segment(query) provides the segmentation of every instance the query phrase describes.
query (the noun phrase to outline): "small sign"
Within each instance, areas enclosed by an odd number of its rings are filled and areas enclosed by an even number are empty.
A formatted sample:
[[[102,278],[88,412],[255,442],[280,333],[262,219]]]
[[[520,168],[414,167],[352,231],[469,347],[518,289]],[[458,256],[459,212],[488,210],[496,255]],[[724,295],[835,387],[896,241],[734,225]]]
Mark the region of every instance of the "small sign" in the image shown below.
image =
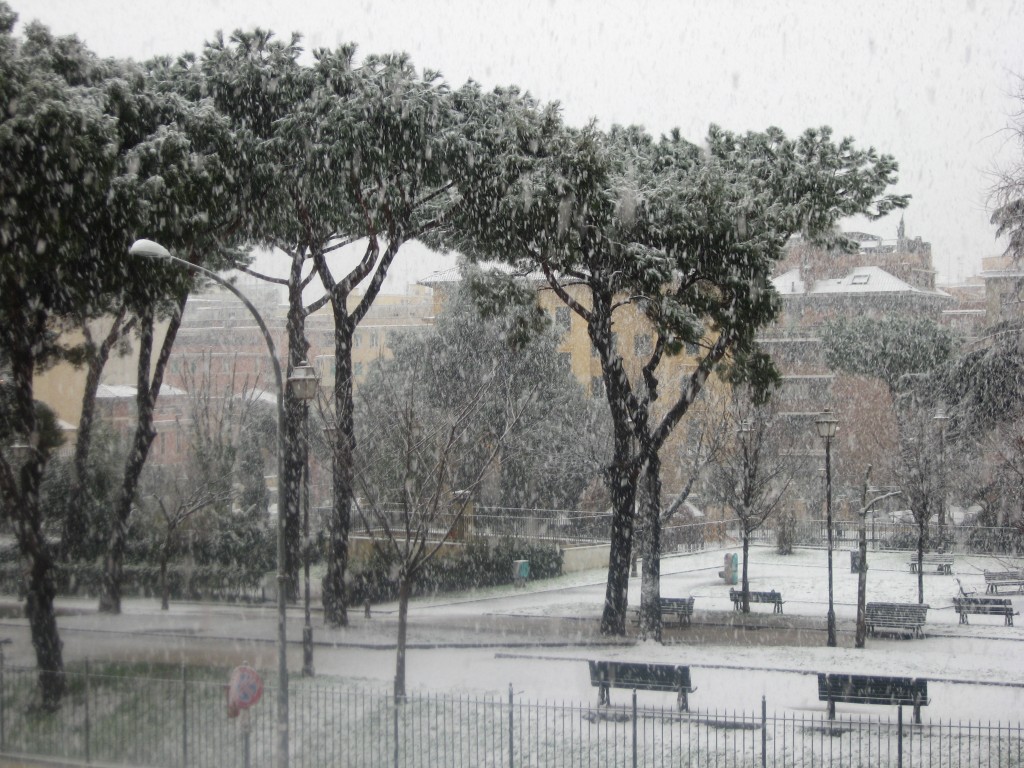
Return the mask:
[[[228,717],[236,717],[240,711],[245,710],[255,705],[261,697],[263,690],[263,683],[259,674],[252,668],[244,665],[236,667],[232,672],[227,690]]]

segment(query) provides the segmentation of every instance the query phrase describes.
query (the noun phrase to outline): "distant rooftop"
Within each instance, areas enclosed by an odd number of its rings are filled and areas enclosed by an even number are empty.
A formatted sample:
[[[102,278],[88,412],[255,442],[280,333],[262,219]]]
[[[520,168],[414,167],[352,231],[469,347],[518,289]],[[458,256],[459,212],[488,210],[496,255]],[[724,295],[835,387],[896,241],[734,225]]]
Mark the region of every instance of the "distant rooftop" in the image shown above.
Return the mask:
[[[878,267],[872,266],[855,267],[845,277],[817,280],[808,291],[799,269],[794,268],[771,280],[780,295],[827,294],[866,294],[889,293],[908,293],[949,296],[946,292],[937,289],[933,291],[922,289],[909,284]]]

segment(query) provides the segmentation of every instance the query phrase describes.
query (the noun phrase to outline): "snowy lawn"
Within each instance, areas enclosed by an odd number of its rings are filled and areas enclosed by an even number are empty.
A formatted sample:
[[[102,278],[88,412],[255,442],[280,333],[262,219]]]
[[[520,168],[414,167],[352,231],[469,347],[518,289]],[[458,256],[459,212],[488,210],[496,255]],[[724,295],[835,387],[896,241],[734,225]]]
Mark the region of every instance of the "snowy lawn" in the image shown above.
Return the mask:
[[[416,645],[445,642],[446,624],[482,628],[505,617],[514,629],[540,619],[560,619],[559,631],[566,647],[419,649],[410,652],[408,672],[411,689],[505,694],[510,682],[519,696],[534,700],[596,701],[585,662],[586,658],[609,658],[691,665],[696,692],[691,698],[692,708],[753,711],[765,695],[770,711],[821,711],[825,705],[817,701],[816,672],[926,677],[932,702],[923,712],[930,719],[1017,720],[1024,691],[1024,626],[1006,627],[998,616],[970,616],[970,626],[961,626],[951,603],[961,584],[984,595],[983,570],[1020,566],[1018,560],[957,555],[952,576],[924,573],[925,602],[930,606],[924,640],[893,636],[869,637],[866,649],[854,649],[857,575],[851,572],[848,549],[833,552],[833,591],[839,631],[839,648],[826,648],[827,574],[825,550],[801,549],[785,558],[766,546],[751,549],[750,578],[751,590],[778,590],[785,601],[783,616],[773,615],[769,605],[752,605],[749,616],[736,614],[728,597],[729,587],[719,577],[724,551],[667,557],[663,560],[662,595],[696,597],[693,626],[666,632],[663,646],[648,640],[620,646],[587,645],[601,612],[604,590],[603,573],[572,574],[556,581],[531,583],[526,589],[493,589],[485,593],[416,601],[411,610],[410,642]],[[908,570],[909,552],[868,552],[868,601],[917,602],[917,576]],[[333,653],[317,668],[368,684],[387,684],[393,671],[393,652],[347,649]],[[839,712],[890,716],[887,708],[839,704]],[[672,695],[641,693],[644,703],[671,705]],[[630,605],[639,603],[639,578],[630,581]],[[613,691],[612,700],[627,701],[628,691]],[[385,620],[391,607],[382,606],[374,614]],[[1024,597],[1010,593],[1018,609]]]

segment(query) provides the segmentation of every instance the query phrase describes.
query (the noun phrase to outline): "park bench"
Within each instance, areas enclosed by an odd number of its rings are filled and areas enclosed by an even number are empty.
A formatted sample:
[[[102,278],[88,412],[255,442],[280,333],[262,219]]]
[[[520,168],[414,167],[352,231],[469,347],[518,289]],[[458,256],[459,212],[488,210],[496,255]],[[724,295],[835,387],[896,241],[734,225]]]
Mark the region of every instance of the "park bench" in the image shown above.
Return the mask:
[[[771,603],[774,607],[774,613],[783,613],[783,601],[779,592],[774,590],[770,591],[748,591],[748,597],[749,603]],[[730,598],[736,611],[741,610],[743,598],[743,594],[742,590],[738,590],[730,589]]]
[[[968,624],[968,614],[972,613],[982,615],[1000,615],[1005,617],[1005,626],[1013,626],[1013,610],[1012,601],[1008,598],[960,597],[953,597],[955,611],[959,614],[961,624]]]
[[[927,611],[929,606],[925,604],[879,603],[866,603],[865,612],[865,621],[869,633],[875,635],[882,628],[901,631],[909,631],[916,637],[924,637],[922,628],[926,620]]]
[[[672,616],[678,626],[689,625],[694,609],[694,597],[681,598],[673,597],[660,597],[659,606],[663,624],[668,625],[668,617]],[[634,614],[634,622],[639,624],[640,618],[640,609],[638,608]]]
[[[679,711],[688,711],[688,694],[696,690],[691,684],[690,670],[689,666],[608,661],[588,660],[591,684],[599,689],[599,705],[610,705],[609,688],[625,688],[629,689],[672,692],[676,692]]]
[[[930,703],[927,691],[927,680],[918,678],[893,677],[818,673],[818,690],[819,700],[828,702],[828,719],[835,719],[835,702],[862,704],[893,705],[901,706],[909,705],[914,707],[914,722],[920,724],[921,720],[920,708]]]
[[[1018,592],[1024,591],[1024,573],[1018,570],[1010,571],[991,571],[985,570],[984,575],[986,586],[986,592],[992,594],[999,594],[999,588],[1003,586],[1013,586],[1017,587]]]
[[[925,572],[931,570],[930,566],[935,566],[934,572],[951,575],[954,561],[954,554],[927,553],[922,556],[921,564]],[[908,561],[911,573],[917,573],[918,561],[915,556]]]

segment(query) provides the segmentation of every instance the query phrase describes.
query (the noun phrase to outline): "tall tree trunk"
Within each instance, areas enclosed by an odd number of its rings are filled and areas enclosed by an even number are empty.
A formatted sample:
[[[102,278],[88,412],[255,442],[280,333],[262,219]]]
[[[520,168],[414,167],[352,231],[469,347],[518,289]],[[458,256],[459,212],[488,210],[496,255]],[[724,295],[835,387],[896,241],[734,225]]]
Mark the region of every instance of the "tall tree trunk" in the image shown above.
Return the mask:
[[[614,465],[607,472],[607,483],[612,503],[612,521],[611,525],[609,562],[605,601],[600,632],[606,635],[625,635],[628,604],[628,587],[632,541],[633,537],[636,472]]]
[[[645,466],[643,503],[642,572],[640,616],[640,631],[642,636],[652,638],[658,642],[662,641],[662,624],[660,606],[660,570],[661,522],[660,495],[661,491],[660,470],[660,457],[655,453]]]
[[[592,307],[588,329],[590,339],[601,360],[603,381],[606,391],[613,429],[613,455],[604,477],[612,507],[609,562],[605,600],[600,630],[605,635],[625,635],[628,605],[628,587],[636,510],[635,505],[640,465],[635,446],[634,424],[630,412],[630,395],[628,377],[622,366],[621,359],[613,348],[612,323],[612,294],[591,288]]]
[[[38,436],[33,390],[34,358],[28,339],[39,338],[45,322],[41,316],[35,319],[37,333],[7,331],[18,338],[8,345],[11,352],[9,361],[14,390],[14,432],[27,439],[32,446],[29,457],[19,466],[6,466],[2,478],[2,500],[14,523],[19,550],[28,563],[26,613],[28,618],[32,643],[35,652],[41,705],[46,711],[58,708],[66,687],[62,650],[54,608],[55,586],[53,582],[54,557],[43,529],[43,511],[40,505],[39,492],[47,456],[33,442]]]
[[[923,556],[925,545],[927,520],[925,516],[921,518],[918,523],[919,531],[917,545],[917,570],[918,592],[918,600],[919,604],[924,604],[923,577]],[[921,516],[926,515],[922,511]]]
[[[399,577],[398,610],[398,626],[396,656],[396,668],[394,684],[394,695],[396,701],[404,701],[406,694],[406,660],[408,607],[411,591],[412,576],[404,572]]]
[[[150,372],[155,329],[155,321],[151,309],[140,317],[139,330],[140,334],[136,400],[137,406],[137,421],[131,448],[126,459],[122,482],[112,514],[111,533],[105,560],[103,589],[98,607],[101,612],[118,614],[121,610],[121,593],[127,528],[139,480],[156,432],[153,426],[154,412],[164,375],[181,321],[188,294],[186,290],[177,300],[176,310],[170,318],[164,339],[151,376]]]
[[[867,558],[866,511],[862,511],[860,518],[860,525],[858,545],[859,554],[858,575],[857,614],[855,640],[855,648],[865,648],[866,634],[866,592]]]
[[[299,570],[301,565],[301,540],[302,534],[300,497],[307,450],[302,429],[306,409],[303,402],[295,398],[287,384],[284,392],[285,424],[281,425],[284,456],[281,462],[284,477],[278,479],[278,513],[284,515],[285,549],[285,589],[289,602],[298,599]],[[288,286],[288,305],[287,322],[288,352],[287,377],[296,366],[307,361],[308,345],[305,335],[306,310],[303,304],[301,270],[304,259],[299,255],[293,257]]]
[[[742,600],[742,612],[746,614],[750,614],[749,591],[748,561],[750,534],[746,520],[741,522],[742,549],[742,573],[741,578]]]
[[[167,576],[167,569],[170,551],[170,547],[169,542],[165,542],[160,554],[159,567],[159,582],[161,597],[161,610],[165,611],[169,610],[169,588]]]
[[[95,416],[96,398],[101,376],[113,348],[133,327],[134,322],[124,323],[127,307],[122,305],[115,317],[110,329],[99,346],[94,348],[88,358],[86,379],[83,392],[81,413],[77,430],[73,459],[73,480],[70,496],[77,502],[69,507],[64,522],[61,540],[60,556],[63,561],[73,560],[82,551],[89,537],[89,518],[95,507],[95,501],[92,497],[92,488],[89,482],[89,461]],[[87,325],[82,320],[88,345],[92,346],[92,340]]]
[[[345,582],[348,562],[348,548],[351,523],[351,504],[354,493],[353,456],[355,445],[351,350],[354,329],[344,309],[345,304],[336,300],[332,304],[335,316],[335,379],[333,396],[337,431],[332,453],[333,501],[329,529],[327,572],[323,584],[324,621],[333,626],[347,626],[347,590]]]

